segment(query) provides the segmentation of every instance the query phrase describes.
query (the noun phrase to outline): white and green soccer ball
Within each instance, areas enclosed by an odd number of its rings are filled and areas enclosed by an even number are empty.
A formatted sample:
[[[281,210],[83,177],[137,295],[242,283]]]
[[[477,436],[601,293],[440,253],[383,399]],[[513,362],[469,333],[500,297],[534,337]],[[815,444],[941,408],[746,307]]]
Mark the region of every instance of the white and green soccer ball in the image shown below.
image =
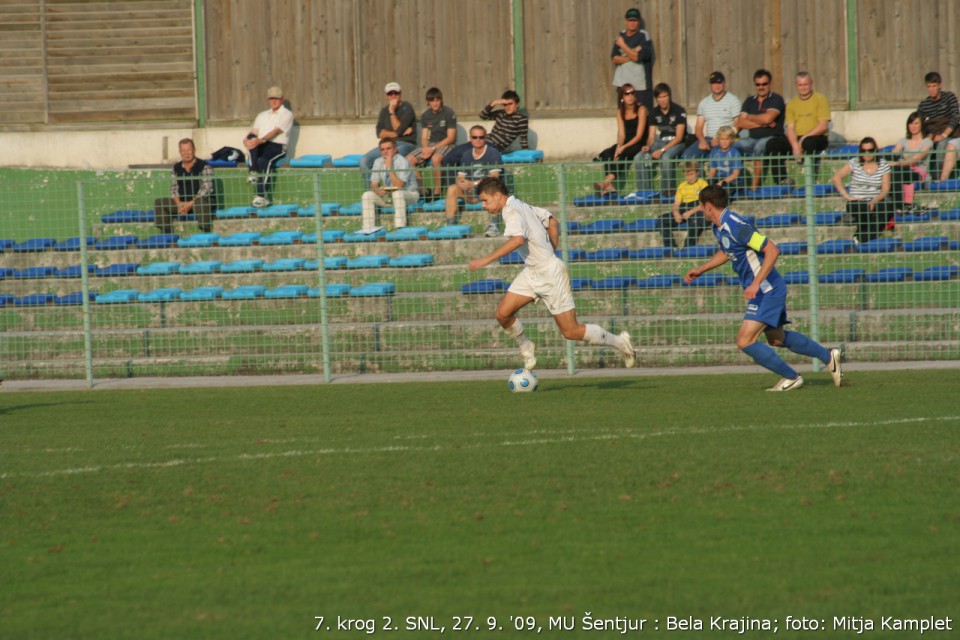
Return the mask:
[[[510,390],[515,393],[519,393],[532,392],[538,390],[539,382],[535,372],[524,368],[520,368],[512,372],[508,380],[508,385]]]

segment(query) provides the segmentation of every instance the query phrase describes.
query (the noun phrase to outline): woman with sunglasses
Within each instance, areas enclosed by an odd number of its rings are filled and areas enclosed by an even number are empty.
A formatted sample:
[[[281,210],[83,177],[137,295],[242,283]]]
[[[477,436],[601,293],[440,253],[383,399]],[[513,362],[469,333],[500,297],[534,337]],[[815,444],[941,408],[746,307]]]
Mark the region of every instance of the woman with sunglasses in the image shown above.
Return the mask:
[[[929,181],[929,171],[930,153],[933,149],[934,144],[930,138],[926,137],[920,111],[914,111],[908,117],[906,123],[906,136],[898,141],[892,151],[896,160],[890,162],[892,169],[890,200],[897,211],[916,213],[921,213],[926,209],[913,203],[914,189],[914,182]]]
[[[834,174],[833,183],[837,190],[846,201],[846,211],[852,217],[856,227],[854,242],[858,244],[878,238],[892,217],[892,209],[887,198],[890,191],[891,179],[891,167],[887,162],[878,156],[878,145],[872,137],[864,137],[859,144],[859,156],[851,159]],[[844,187],[843,180],[850,175],[850,183]]]
[[[647,132],[647,108],[639,102],[635,89],[632,84],[625,84],[618,89],[618,109],[617,113],[618,135],[616,144],[603,150],[594,160],[604,162],[605,180],[594,184],[597,195],[602,195],[616,193],[617,189],[616,185],[620,180],[624,171],[643,147]]]

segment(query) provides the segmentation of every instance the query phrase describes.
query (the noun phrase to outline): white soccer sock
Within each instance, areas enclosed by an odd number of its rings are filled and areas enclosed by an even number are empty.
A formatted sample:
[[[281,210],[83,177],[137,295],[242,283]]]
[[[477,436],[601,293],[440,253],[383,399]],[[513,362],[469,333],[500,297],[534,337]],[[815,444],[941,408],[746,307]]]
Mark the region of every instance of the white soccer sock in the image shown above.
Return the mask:
[[[626,350],[626,344],[619,336],[607,331],[598,325],[592,324],[586,324],[585,327],[584,341],[592,345],[600,346],[605,345],[613,347],[622,353]]]
[[[527,343],[532,342],[524,335],[524,328],[519,318],[516,318],[513,324],[508,328],[503,329],[506,335],[514,339],[517,345],[523,348]]]

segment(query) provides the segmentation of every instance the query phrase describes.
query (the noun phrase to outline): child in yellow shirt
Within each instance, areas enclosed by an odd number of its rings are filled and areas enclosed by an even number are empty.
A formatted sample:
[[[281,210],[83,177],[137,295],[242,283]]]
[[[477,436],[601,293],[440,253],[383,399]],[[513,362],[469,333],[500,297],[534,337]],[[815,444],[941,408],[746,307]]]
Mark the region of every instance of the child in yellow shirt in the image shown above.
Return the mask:
[[[686,220],[688,232],[684,243],[677,246],[678,250],[695,244],[699,237],[708,226],[699,202],[699,192],[709,184],[700,175],[699,163],[695,161],[689,161],[684,164],[684,181],[678,186],[675,196],[672,211],[659,217],[659,227],[664,247],[670,248],[674,245],[673,238],[674,230]]]

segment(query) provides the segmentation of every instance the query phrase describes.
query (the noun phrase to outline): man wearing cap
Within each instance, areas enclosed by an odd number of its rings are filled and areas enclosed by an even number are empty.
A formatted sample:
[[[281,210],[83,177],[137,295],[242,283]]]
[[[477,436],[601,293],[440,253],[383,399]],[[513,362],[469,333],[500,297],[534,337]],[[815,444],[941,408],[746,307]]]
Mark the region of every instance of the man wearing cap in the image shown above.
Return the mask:
[[[649,111],[652,107],[652,69],[654,61],[654,48],[648,32],[644,29],[640,11],[636,8],[630,8],[625,15],[625,29],[620,32],[613,45],[611,58],[616,68],[613,79],[613,84],[616,89],[626,84],[632,85],[637,93],[638,102],[645,105]]]
[[[682,155],[683,159],[694,160],[706,157],[713,147],[717,146],[714,136],[721,126],[729,126],[735,128],[734,122],[740,116],[741,104],[739,98],[726,90],[725,77],[721,71],[713,71],[708,78],[711,93],[700,101],[697,110],[697,118],[694,132],[697,139],[687,147]]]
[[[244,141],[244,145],[249,151],[248,165],[250,173],[248,181],[256,187],[256,196],[251,204],[256,207],[270,206],[270,190],[273,170],[276,164],[285,154],[290,132],[294,123],[294,115],[284,104],[282,88],[274,85],[268,89],[267,96],[270,108],[258,114],[249,133]]]
[[[387,101],[386,105],[381,109],[376,126],[376,133],[379,140],[391,139],[396,141],[398,154],[405,157],[416,148],[416,116],[413,106],[408,102],[403,100],[401,86],[396,82],[391,82],[386,84],[384,89]],[[361,159],[360,165],[365,185],[369,184],[371,179],[371,170],[375,161],[381,157],[379,146],[367,152]]]

